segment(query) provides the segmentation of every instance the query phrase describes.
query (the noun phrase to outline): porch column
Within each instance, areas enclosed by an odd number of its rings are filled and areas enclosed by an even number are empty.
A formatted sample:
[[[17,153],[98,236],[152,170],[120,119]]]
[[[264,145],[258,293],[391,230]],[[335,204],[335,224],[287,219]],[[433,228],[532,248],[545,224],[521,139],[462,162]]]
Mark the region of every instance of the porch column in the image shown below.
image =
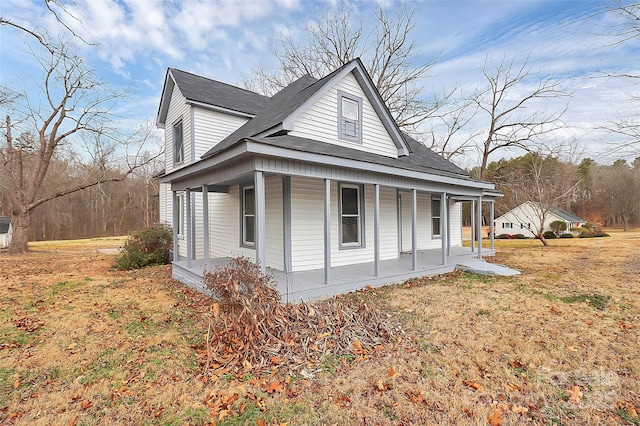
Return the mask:
[[[415,271],[417,270],[417,190],[412,188],[412,270]]]
[[[479,195],[477,205],[477,232],[478,250],[478,254],[477,258],[482,260],[482,196]]]
[[[448,198],[446,201],[446,213],[447,211],[446,218],[446,225],[447,251],[447,256],[451,256],[451,223],[450,204]]]
[[[379,278],[380,270],[379,272],[380,254],[380,210],[379,206],[380,202],[380,189],[379,184],[374,184],[374,276]]]
[[[331,183],[331,179],[325,179],[324,208],[324,283],[329,284],[330,279],[331,257],[331,239],[330,218],[331,214],[330,203]]]
[[[265,256],[266,238],[266,223],[265,214],[266,210],[265,205],[265,185],[264,176],[262,171],[256,171],[254,175],[255,201],[255,221],[256,219],[255,230],[256,234],[255,239],[256,260],[259,264],[261,273],[266,273],[266,260]]]
[[[283,228],[284,236],[283,234],[284,264],[284,272],[288,273],[292,272],[291,226],[291,180],[290,176],[282,176],[283,198]]]
[[[470,204],[470,211],[471,233],[471,252],[473,253],[475,250],[475,201],[471,201]]]
[[[495,231],[494,227],[495,215],[494,206],[495,202],[491,200],[490,205],[490,248],[491,250],[495,250],[495,246],[494,241],[495,241],[494,236]]]
[[[443,265],[447,265],[447,252],[449,245],[447,234],[446,230],[448,226],[448,222],[447,218],[448,212],[448,208],[447,193],[442,192],[440,198],[441,199],[440,206],[440,215],[441,219],[440,222],[441,244],[441,260]]]
[[[178,235],[179,223],[180,218],[179,215],[180,209],[179,202],[180,198],[178,196],[176,191],[172,191],[172,206],[173,208],[172,227],[173,261],[175,262],[179,261]]]
[[[208,187],[205,183],[202,187],[203,216],[203,246],[204,252],[203,256],[205,265],[209,264],[210,254],[210,245],[209,222],[209,215],[208,192]]]
[[[186,232],[187,240],[186,238],[187,250],[187,266],[189,269],[192,265],[193,255],[193,245],[192,220],[191,191],[188,187],[185,191],[185,196],[186,208],[185,212],[186,220]]]

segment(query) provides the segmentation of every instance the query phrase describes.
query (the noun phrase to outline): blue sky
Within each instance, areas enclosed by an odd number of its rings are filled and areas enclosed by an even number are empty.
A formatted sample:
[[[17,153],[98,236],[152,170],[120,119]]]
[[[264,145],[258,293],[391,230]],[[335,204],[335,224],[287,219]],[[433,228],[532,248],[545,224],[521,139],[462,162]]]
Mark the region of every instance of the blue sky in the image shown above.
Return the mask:
[[[408,7],[418,7],[414,36],[418,46],[417,66],[438,56],[437,63],[424,81],[426,96],[456,86],[461,95],[472,93],[484,81],[480,70],[487,58],[520,62],[527,58],[533,72],[550,73],[565,78],[573,94],[571,98],[552,100],[546,108],[567,107],[564,120],[568,126],[556,136],[563,139],[574,138],[580,141],[581,155],[611,161],[622,154],[607,154],[607,142],[612,139],[598,129],[608,121],[635,113],[636,105],[627,101],[630,94],[640,94],[640,89],[629,80],[605,77],[611,73],[637,73],[640,47],[635,40],[620,44],[611,36],[620,18],[616,13],[599,13],[616,5],[611,1],[482,1],[408,1]],[[300,38],[307,22],[319,19],[333,8],[352,8],[351,18],[370,25],[379,6],[395,11],[401,4],[394,0],[368,1],[251,0],[240,1],[202,0],[64,0],[71,15],[62,15],[82,38],[100,43],[97,47],[80,43],[78,47],[99,76],[116,86],[128,89],[132,96],[119,104],[117,112],[129,122],[155,118],[167,67],[174,67],[233,84],[259,64],[268,66],[274,63],[269,47],[277,32],[285,30]],[[1,46],[0,84],[27,86],[35,74],[31,72],[32,61],[18,32],[6,27],[0,27]],[[60,27],[40,0],[2,0],[1,15],[26,25],[44,27],[55,33]],[[473,124],[481,131],[483,123],[479,121]]]

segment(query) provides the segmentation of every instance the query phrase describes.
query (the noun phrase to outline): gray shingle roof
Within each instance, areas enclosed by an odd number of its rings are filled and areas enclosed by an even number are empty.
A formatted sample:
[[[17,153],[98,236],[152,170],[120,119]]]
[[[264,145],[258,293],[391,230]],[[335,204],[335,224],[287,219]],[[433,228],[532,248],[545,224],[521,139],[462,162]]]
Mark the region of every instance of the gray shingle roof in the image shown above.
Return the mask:
[[[565,220],[569,222],[585,222],[585,220],[570,212],[565,210],[553,208],[549,209],[551,211],[558,216]]]
[[[312,153],[363,161],[411,170],[465,178],[469,179],[469,173],[456,166],[406,134],[401,135],[409,150],[409,155],[393,158],[369,153],[343,146],[287,135],[277,131],[284,121],[315,94],[319,92],[336,75],[347,67],[357,66],[362,63],[356,59],[319,80],[307,75],[295,81],[270,98],[212,80],[171,68],[170,70],[182,94],[188,99],[239,111],[250,112],[256,115],[204,154],[203,159],[224,151],[248,138],[265,144]],[[262,136],[270,130],[274,132],[268,136]]]
[[[460,178],[469,178],[469,174],[465,171],[432,151],[424,145],[405,135],[405,139],[412,149],[413,153],[408,156],[393,158],[350,148],[344,146],[322,142],[316,140],[287,135],[275,136],[249,139],[265,144],[289,149],[340,158],[349,159],[384,165],[397,168]],[[331,164],[329,159],[326,164]]]
[[[254,115],[263,109],[269,102],[271,98],[241,88],[193,74],[173,68],[168,69],[174,78],[179,89],[183,96],[189,100]]]

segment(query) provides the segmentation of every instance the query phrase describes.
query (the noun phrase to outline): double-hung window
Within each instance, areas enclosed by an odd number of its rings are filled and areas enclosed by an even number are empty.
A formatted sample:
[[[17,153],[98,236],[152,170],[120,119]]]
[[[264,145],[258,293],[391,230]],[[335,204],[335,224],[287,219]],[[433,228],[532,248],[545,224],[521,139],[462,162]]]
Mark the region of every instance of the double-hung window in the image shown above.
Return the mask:
[[[242,188],[242,221],[241,225],[242,229],[242,246],[255,247],[255,190],[253,186],[247,186]]]
[[[184,162],[184,151],[183,128],[182,122],[180,119],[173,127],[173,137],[174,159],[174,164],[178,164]]]
[[[432,228],[432,236],[441,236],[441,198],[432,197],[431,204]]]
[[[353,185],[341,184],[339,187],[340,196],[339,200],[340,228],[340,248],[359,247],[364,246],[363,225],[363,187],[360,185]]]
[[[358,97],[339,91],[338,92],[338,133],[339,139],[361,143],[362,141],[362,99]]]

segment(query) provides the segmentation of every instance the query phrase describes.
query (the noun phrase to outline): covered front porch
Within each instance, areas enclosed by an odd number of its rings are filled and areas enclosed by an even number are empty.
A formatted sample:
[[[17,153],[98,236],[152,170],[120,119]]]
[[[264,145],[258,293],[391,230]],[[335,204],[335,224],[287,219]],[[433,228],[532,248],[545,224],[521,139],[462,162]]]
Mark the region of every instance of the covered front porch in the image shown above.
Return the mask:
[[[479,254],[474,243],[471,247],[452,247],[446,258],[446,264],[442,263],[442,253],[440,249],[418,250],[415,257],[410,253],[404,253],[395,259],[379,261],[377,275],[374,262],[334,267],[330,268],[331,278],[330,283],[325,283],[325,269],[320,269],[287,273],[269,268],[267,272],[273,275],[275,283],[285,302],[320,299],[361,289],[367,286],[377,287],[402,282],[411,278],[436,275],[451,272],[461,263],[485,255],[492,256],[495,252],[493,248],[483,248]],[[224,266],[229,263],[230,258],[216,258],[207,260],[188,260],[184,259],[173,262],[173,277],[200,291],[204,291],[203,278],[205,271],[212,270],[217,266]]]

